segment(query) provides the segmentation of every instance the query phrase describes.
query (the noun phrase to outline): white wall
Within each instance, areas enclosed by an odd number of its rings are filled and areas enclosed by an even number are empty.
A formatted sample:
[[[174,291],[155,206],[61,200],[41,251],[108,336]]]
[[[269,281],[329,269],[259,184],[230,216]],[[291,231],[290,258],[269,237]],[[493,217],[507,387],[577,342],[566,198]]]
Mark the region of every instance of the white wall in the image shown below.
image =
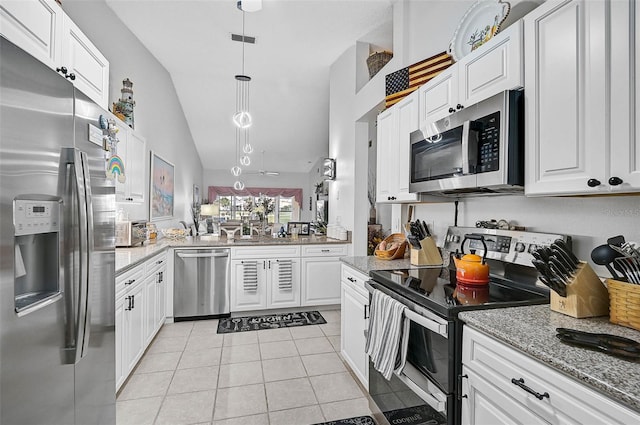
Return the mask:
[[[243,175],[242,180],[246,187],[289,188],[299,188],[303,189],[303,201],[301,206],[301,221],[314,221],[315,194],[311,188],[311,184],[310,173],[286,173],[282,172],[277,176]],[[232,186],[237,179],[231,175],[230,170],[215,170],[205,169],[203,172],[203,184],[201,188],[201,193],[203,198],[208,197],[208,186]],[[309,208],[309,200],[310,196],[312,201],[311,205],[312,209]]]
[[[504,219],[519,225],[525,226],[527,230],[543,232],[567,234],[572,236],[574,249],[578,257],[582,260],[591,262],[598,274],[608,276],[607,270],[603,267],[597,266],[590,261],[590,253],[593,248],[606,242],[607,238],[621,234],[628,240],[640,242],[640,196],[590,197],[560,197],[528,198],[523,195],[510,195],[493,197],[471,198],[459,202],[459,226],[474,226],[477,220]],[[417,204],[413,216],[432,224],[440,246],[448,226],[454,223],[454,202],[433,204]]]
[[[202,166],[170,75],[102,0],[83,1],[75,0],[65,0],[62,4],[62,8],[107,58],[110,63],[110,104],[117,101],[121,96],[122,80],[129,78],[133,83],[134,99],[136,103],[134,112],[135,122],[135,130],[146,138],[147,151],[152,150],[175,165],[174,219],[156,222],[159,228],[175,227],[180,220],[191,221],[190,205],[192,200],[192,184],[202,184]],[[144,204],[130,205],[125,208],[131,219],[149,219],[148,194]],[[144,168],[146,194],[149,193],[149,153],[147,153]]]

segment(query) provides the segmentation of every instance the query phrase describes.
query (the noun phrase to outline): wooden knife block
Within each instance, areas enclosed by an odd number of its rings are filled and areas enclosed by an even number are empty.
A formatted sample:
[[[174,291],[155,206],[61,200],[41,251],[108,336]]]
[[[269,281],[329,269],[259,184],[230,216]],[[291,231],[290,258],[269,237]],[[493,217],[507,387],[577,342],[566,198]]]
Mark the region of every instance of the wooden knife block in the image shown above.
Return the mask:
[[[586,262],[581,262],[571,283],[567,284],[567,297],[562,297],[554,291],[551,291],[550,298],[550,306],[551,310],[557,312],[576,318],[583,318],[590,317],[605,316],[609,314],[609,295],[607,289],[593,270]]]
[[[439,251],[432,237],[428,237],[420,241],[421,249],[416,249],[411,246],[411,257],[410,261],[412,265],[423,266],[438,266],[443,264],[443,260]]]

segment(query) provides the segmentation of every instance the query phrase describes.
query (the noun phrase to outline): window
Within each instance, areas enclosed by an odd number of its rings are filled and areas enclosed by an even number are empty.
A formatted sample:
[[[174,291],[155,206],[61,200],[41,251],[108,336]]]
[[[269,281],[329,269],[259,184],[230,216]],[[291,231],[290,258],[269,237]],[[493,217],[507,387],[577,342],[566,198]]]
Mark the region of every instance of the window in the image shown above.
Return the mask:
[[[247,196],[225,195],[219,195],[216,200],[220,202],[220,221],[237,220],[243,220],[244,218],[255,219],[257,215],[246,209],[250,199],[253,199],[254,203],[258,203],[259,197]],[[285,224],[291,221],[299,221],[299,207],[293,197],[276,196],[267,198],[273,199],[275,207],[273,212],[267,215],[268,222]]]

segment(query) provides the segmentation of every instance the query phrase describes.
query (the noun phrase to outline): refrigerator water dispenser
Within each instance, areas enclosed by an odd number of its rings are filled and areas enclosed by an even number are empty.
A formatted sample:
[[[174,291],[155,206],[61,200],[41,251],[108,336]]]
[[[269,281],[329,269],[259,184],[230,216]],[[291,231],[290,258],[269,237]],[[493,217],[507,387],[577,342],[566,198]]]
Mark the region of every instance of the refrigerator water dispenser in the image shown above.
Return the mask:
[[[22,316],[52,303],[61,298],[60,257],[60,213],[62,202],[60,198],[56,197],[40,195],[17,196],[14,200],[14,290],[15,310],[18,316]]]

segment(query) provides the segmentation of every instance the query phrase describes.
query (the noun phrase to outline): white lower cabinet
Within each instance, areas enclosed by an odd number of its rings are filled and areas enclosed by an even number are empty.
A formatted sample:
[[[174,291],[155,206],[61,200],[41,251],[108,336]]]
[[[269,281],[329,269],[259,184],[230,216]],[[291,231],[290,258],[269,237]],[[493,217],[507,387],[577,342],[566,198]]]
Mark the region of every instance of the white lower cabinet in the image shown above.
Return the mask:
[[[365,388],[368,388],[368,370],[369,360],[365,350],[366,339],[365,332],[368,327],[368,317],[369,295],[363,283],[368,280],[367,276],[348,266],[342,264],[341,283],[341,352],[342,356]]]
[[[119,389],[142,356],[144,352],[164,322],[166,315],[165,305],[166,295],[166,284],[164,278],[166,274],[166,253],[163,252],[117,277],[116,282],[115,324],[116,328],[116,391]]]
[[[341,275],[341,266],[340,257],[347,255],[348,249],[348,245],[312,245],[308,246],[304,246],[302,252],[302,293],[301,306],[324,305],[339,304],[341,299],[341,287],[340,283]]]
[[[231,312],[279,308],[296,307],[300,305],[300,247],[291,245],[279,247],[268,246],[250,247],[240,247],[232,249],[231,274]]]
[[[585,424],[640,424],[640,414],[589,388],[577,381],[561,373],[489,336],[465,325],[463,332],[462,377],[462,425],[478,424]]]

